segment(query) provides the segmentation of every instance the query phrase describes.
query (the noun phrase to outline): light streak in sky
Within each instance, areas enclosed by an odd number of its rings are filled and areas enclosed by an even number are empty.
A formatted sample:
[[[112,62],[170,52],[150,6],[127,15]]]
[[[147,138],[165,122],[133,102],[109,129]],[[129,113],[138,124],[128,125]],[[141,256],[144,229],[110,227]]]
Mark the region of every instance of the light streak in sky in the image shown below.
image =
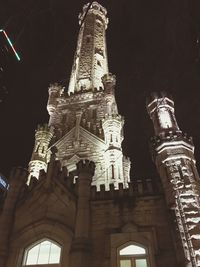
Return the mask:
[[[13,45],[5,30],[1,29],[0,28],[0,32],[4,32],[2,33],[4,34],[6,38],[14,53],[18,61],[20,61],[21,60]]]

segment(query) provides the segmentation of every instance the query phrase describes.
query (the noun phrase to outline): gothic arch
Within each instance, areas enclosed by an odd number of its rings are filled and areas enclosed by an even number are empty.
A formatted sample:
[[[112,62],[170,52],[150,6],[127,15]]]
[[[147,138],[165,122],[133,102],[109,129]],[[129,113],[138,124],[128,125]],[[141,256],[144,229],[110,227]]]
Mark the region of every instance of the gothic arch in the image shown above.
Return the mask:
[[[27,247],[24,252],[23,257],[23,266],[45,264],[45,266],[51,264],[56,264],[60,266],[62,254],[62,246],[53,240],[48,238],[44,238],[40,240],[39,240],[35,243],[31,244],[31,246]],[[53,254],[51,253],[53,250]]]
[[[149,265],[150,267],[155,266],[155,262],[154,257],[156,249],[155,239],[153,234],[152,231],[141,231],[134,226],[135,227],[128,227],[128,231],[114,234],[111,235],[111,267],[119,266],[117,264],[117,262],[119,249],[123,247],[127,246],[130,244],[135,244],[141,247],[143,247],[147,250],[149,257]],[[126,226],[125,228],[122,229],[126,229]]]
[[[128,261],[131,266],[135,266],[135,263],[137,266],[137,262],[145,266],[153,266],[151,265],[150,264],[150,257],[149,248],[140,243],[139,243],[132,241],[128,241],[128,242],[124,244],[117,248],[117,262],[119,267],[120,267],[123,261],[127,262]]]
[[[73,234],[71,229],[65,225],[49,219],[45,219],[32,224],[23,229],[22,229],[14,234],[10,242],[10,256],[8,260],[7,267],[22,267],[23,256],[26,248],[30,247],[33,244],[43,239],[48,239],[53,241],[61,246],[63,252],[61,256],[61,266],[68,266],[69,257],[68,256],[71,244]]]

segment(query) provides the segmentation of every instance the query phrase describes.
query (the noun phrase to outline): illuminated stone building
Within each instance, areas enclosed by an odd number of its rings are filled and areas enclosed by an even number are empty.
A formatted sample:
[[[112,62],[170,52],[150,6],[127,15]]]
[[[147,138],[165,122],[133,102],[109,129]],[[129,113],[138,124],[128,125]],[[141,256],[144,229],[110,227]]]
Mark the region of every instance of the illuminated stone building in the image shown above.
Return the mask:
[[[152,156],[161,179],[130,180],[130,160],[123,155],[121,143],[123,139],[123,119],[118,112],[115,96],[115,76],[108,71],[105,31],[108,23],[106,10],[95,1],[90,5],[84,6],[83,13],[79,16],[80,28],[69,87],[66,89],[57,84],[50,85],[47,108],[50,116],[48,125],[39,126],[35,134],[35,144],[29,166],[29,172],[20,168],[13,170],[9,179],[10,187],[1,209],[0,226],[0,267],[38,266],[67,267],[191,267],[200,266],[200,233],[199,176],[197,171],[193,152],[194,148],[192,141],[179,129],[174,113],[174,101],[165,94],[154,94],[147,100],[147,109],[155,129],[155,136],[152,140]]]

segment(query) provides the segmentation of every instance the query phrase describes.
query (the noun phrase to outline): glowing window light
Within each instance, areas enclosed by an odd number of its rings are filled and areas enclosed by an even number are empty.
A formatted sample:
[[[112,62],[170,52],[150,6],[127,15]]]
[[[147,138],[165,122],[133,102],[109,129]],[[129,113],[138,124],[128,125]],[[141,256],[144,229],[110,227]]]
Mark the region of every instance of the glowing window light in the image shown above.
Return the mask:
[[[6,32],[2,29],[0,29],[0,32],[4,32],[2,33],[4,34],[6,38],[14,53],[18,61],[20,61],[21,60],[13,45]]]
[[[159,114],[160,122],[162,127],[165,128],[171,128],[172,126],[172,124],[170,116],[167,110],[165,109],[160,109]]]
[[[25,259],[24,266],[35,265],[50,264],[48,265],[54,264],[58,264],[60,263],[61,249],[59,246],[49,240],[43,240],[43,241],[39,243],[33,247],[29,249],[25,252]]]
[[[122,255],[136,255],[140,254],[142,255],[146,254],[146,250],[143,248],[139,246],[134,245],[130,245],[120,250],[119,254]]]

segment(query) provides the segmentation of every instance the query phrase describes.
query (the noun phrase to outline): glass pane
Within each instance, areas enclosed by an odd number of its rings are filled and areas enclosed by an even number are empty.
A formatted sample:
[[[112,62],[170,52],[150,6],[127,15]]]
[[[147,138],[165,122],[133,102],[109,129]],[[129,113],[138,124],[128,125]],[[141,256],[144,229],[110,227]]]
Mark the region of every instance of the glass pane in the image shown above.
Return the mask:
[[[130,245],[126,247],[122,249],[121,249],[119,254],[122,255],[136,255],[141,254],[139,255],[144,254],[146,254],[146,250],[144,248],[134,245]]]
[[[49,260],[50,247],[51,243],[49,241],[45,241],[41,243],[40,246],[38,261],[37,263],[40,264],[47,264]]]
[[[136,267],[147,267],[147,260],[145,259],[136,259]]]
[[[28,265],[32,265],[37,263],[38,256],[39,250],[39,245],[36,245],[36,246],[29,250],[27,256],[26,263],[24,264]]]
[[[49,264],[55,264],[60,263],[61,248],[57,245],[53,243],[48,240],[45,240],[38,244],[34,247],[29,250],[27,250],[27,254],[25,252],[25,255],[27,255],[25,264],[26,266],[29,265]]]
[[[127,259],[128,260],[120,260],[120,267],[131,267],[131,260]]]
[[[60,261],[61,248],[56,245],[52,243],[51,248],[49,262],[49,263],[53,264],[51,263],[59,263]]]

